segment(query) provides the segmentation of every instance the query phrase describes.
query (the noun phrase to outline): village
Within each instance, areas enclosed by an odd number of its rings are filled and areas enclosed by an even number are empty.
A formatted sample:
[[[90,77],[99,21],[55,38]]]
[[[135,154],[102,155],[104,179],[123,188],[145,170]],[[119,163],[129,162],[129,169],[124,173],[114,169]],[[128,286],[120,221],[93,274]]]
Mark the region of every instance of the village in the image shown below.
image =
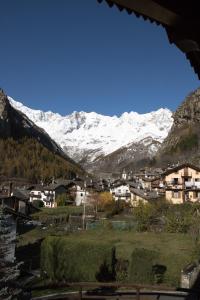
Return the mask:
[[[34,185],[27,184],[19,180],[2,183],[0,193],[1,204],[19,213],[28,214],[30,206],[38,208],[38,207],[55,208],[59,206],[71,205],[80,206],[85,204],[89,204],[94,194],[105,192],[110,193],[115,201],[123,201],[130,204],[131,207],[135,207],[140,203],[151,203],[163,198],[173,204],[181,204],[186,202],[190,202],[194,203],[200,201],[200,168],[188,163],[177,165],[163,170],[158,168],[153,171],[143,169],[136,173],[131,172],[127,173],[124,170],[116,179],[105,177],[107,178],[94,179],[88,175],[83,178],[77,178],[73,180],[53,179],[52,183],[48,185],[42,183]],[[62,195],[63,202],[60,205],[58,201]]]

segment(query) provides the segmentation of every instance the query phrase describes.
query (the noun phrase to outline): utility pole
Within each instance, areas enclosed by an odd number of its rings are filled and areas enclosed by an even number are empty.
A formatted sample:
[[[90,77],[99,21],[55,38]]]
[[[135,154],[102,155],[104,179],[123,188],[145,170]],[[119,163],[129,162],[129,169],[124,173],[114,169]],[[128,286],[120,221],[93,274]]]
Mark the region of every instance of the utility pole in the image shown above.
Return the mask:
[[[83,215],[82,219],[83,231],[85,228],[85,224],[86,210],[86,204],[84,200],[83,205]]]

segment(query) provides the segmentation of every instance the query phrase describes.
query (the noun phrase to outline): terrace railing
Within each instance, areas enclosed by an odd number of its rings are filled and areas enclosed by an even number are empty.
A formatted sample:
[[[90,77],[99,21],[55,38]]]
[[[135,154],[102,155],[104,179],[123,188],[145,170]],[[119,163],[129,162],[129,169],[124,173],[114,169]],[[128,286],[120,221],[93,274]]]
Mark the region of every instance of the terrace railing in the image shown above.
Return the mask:
[[[149,285],[129,284],[117,282],[112,283],[100,282],[81,282],[79,283],[64,283],[50,284],[45,286],[35,287],[31,288],[31,291],[42,291],[52,289],[58,291],[56,294],[56,298],[52,298],[52,295],[48,297],[48,296],[32,298],[33,300],[39,299],[69,299],[65,297],[69,294],[71,292],[60,293],[64,298],[59,297],[59,293],[59,289],[67,288],[76,290],[79,297],[78,298],[79,300],[86,299],[119,299],[128,294],[128,299],[142,300],[144,295],[153,295],[159,297],[160,295],[164,295],[168,297],[167,299],[174,299],[174,297],[178,297],[180,299],[188,299],[184,297],[186,297],[189,295],[194,295],[193,299],[198,299],[199,290],[185,289],[179,289],[156,285]]]

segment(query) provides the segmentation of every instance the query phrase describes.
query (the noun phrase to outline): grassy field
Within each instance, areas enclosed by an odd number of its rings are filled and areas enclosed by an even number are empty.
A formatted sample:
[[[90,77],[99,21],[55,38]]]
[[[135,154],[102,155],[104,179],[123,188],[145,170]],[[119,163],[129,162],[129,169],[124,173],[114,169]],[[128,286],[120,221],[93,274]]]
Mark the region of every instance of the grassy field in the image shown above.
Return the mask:
[[[161,233],[137,233],[129,231],[104,230],[104,231],[97,230],[93,231],[82,232],[76,233],[67,237],[69,239],[81,239],[90,240],[95,242],[96,240],[109,241],[116,247],[117,258],[129,259],[134,248],[142,248],[159,251],[160,255],[157,259],[157,263],[164,265],[168,268],[165,275],[165,283],[175,286],[179,285],[181,270],[189,263],[193,261],[198,258],[195,249],[196,248],[194,242],[189,235],[183,234]]]
[[[72,233],[67,232],[64,229],[67,224],[67,221],[70,214],[82,214],[82,207],[67,206],[65,207],[60,207],[53,209],[44,208],[39,212],[33,215],[33,218],[38,220],[47,224],[36,228],[20,236],[18,246],[21,246],[33,243],[48,236],[54,235],[55,236],[66,236],[66,239],[72,242],[78,240],[91,241],[95,243],[96,241],[109,242],[116,247],[116,254],[118,259],[130,260],[131,255],[134,249],[139,248],[143,248],[156,251],[159,253],[156,264],[165,265],[167,269],[165,275],[165,284],[173,286],[178,286],[180,280],[181,270],[188,264],[199,258],[200,253],[193,239],[188,234],[178,233],[170,233],[136,232],[133,230],[120,230],[116,229],[114,230],[107,226],[107,228],[89,230],[85,231],[79,231]],[[60,223],[54,223],[55,219],[65,220]],[[114,218],[113,220],[118,220],[118,218]]]
[[[41,211],[34,214],[31,216],[35,219],[39,219],[50,216],[57,216],[55,217],[62,215],[77,214],[81,214],[83,210],[83,208],[79,206],[80,207],[74,206],[59,206],[61,207],[53,208],[41,208]]]
[[[111,230],[107,229],[82,231],[73,233],[68,233],[57,227],[49,227],[45,229],[37,228],[21,236],[19,240],[19,246],[30,243],[32,243],[41,238],[44,238],[50,235],[59,235],[66,236],[66,239],[73,241],[82,240],[96,242],[96,241],[109,242],[116,247],[116,255],[118,259],[120,258],[129,260],[132,252],[135,248],[143,248],[156,251],[160,254],[157,259],[157,264],[165,265],[167,268],[165,275],[165,284],[178,287],[180,278],[181,270],[188,264],[199,258],[197,248],[193,240],[188,234],[172,233],[154,233],[150,232],[146,233],[139,233],[132,231]]]

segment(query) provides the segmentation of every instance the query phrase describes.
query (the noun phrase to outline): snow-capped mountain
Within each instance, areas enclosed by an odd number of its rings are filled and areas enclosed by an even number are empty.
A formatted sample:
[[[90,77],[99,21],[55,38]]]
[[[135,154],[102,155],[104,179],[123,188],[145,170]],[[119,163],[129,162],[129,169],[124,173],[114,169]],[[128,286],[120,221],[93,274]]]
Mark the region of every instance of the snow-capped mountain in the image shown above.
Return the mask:
[[[38,126],[42,128],[65,150],[68,155],[76,161],[87,161],[91,162],[96,160],[132,143],[138,143],[150,137],[156,142],[162,143],[167,136],[170,129],[173,123],[172,114],[170,110],[161,108],[159,110],[144,114],[140,114],[136,112],[125,112],[120,117],[114,116],[107,116],[98,114],[94,112],[74,112],[70,115],[62,116],[59,114],[48,111],[46,112],[29,108],[25,106],[21,103],[9,98],[11,105],[25,114]],[[157,150],[157,147],[153,147],[151,152]]]

